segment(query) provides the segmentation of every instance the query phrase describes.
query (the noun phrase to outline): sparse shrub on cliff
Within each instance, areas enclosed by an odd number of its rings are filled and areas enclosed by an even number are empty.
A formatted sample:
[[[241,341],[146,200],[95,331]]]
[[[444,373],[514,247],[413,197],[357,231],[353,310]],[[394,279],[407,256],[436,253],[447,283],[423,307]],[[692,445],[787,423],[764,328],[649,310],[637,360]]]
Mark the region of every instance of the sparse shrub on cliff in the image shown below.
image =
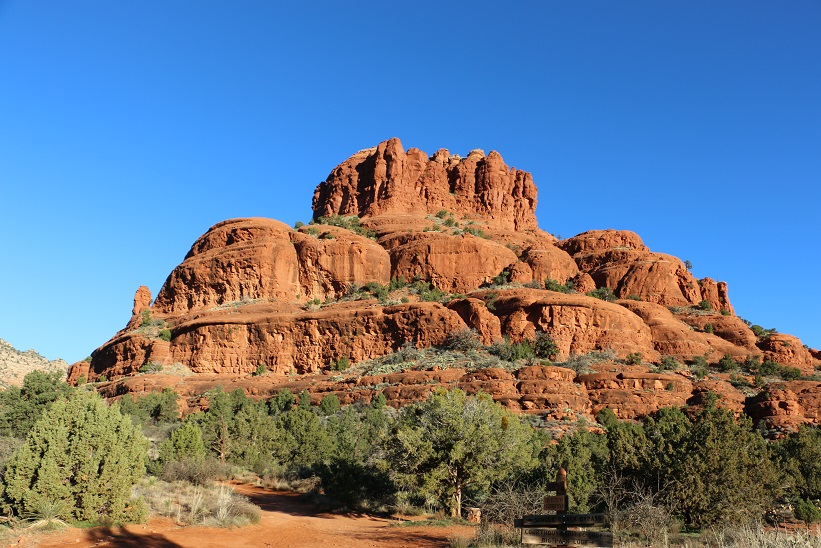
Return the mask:
[[[658,369],[662,371],[675,371],[679,368],[680,364],[676,359],[671,356],[664,356],[658,365]]]
[[[765,340],[772,334],[778,331],[774,328],[766,329],[758,325],[751,325],[751,329],[756,337],[757,337],[761,340]]]
[[[305,226],[305,223],[301,221],[297,221],[294,225],[294,229],[298,229],[297,230],[302,227]]]
[[[419,359],[423,356],[423,352],[421,350],[417,349],[413,342],[407,340],[397,351],[381,358],[380,361],[389,365],[413,362]]]
[[[507,270],[503,270],[497,275],[492,278],[491,285],[496,286],[500,286],[505,285],[509,283],[510,274]]]
[[[483,346],[482,345],[478,332],[474,329],[464,328],[460,330],[451,332],[448,337],[445,343],[445,348],[452,350],[466,351],[471,350],[475,350]]]
[[[152,321],[150,309],[146,308],[140,312],[141,322],[140,327],[148,327],[152,325]]]
[[[167,328],[164,328],[160,330],[159,334],[159,338],[164,341],[169,342],[171,341],[172,335],[171,330]]]
[[[387,300],[389,293],[389,287],[381,285],[377,282],[372,282],[365,283],[365,285],[362,289],[369,293],[375,297],[381,302],[385,302]]]
[[[147,374],[161,372],[163,368],[162,364],[151,361],[147,362],[147,363],[140,367],[139,371],[142,373]]]
[[[316,219],[316,223],[340,227],[355,233],[375,240],[378,234],[373,230],[362,226],[358,216],[345,216],[334,215],[326,217],[320,217]]]
[[[642,363],[642,354],[639,352],[634,352],[628,354],[625,359],[625,363],[629,365],[638,365]]]
[[[704,299],[706,300],[703,300],[699,303],[698,308],[704,311],[711,311],[712,307],[709,301],[709,300]]]
[[[708,366],[708,362],[704,356],[695,356],[691,362],[689,366],[691,373],[698,379],[702,379],[706,377],[709,371]]]
[[[725,354],[719,361],[718,364],[719,370],[723,372],[727,372],[734,371],[738,369],[739,365],[729,354]]]
[[[777,363],[771,360],[765,360],[760,366],[758,370],[759,373],[764,376],[774,376],[778,374],[780,370],[781,366]]]
[[[704,326],[703,330],[705,333],[712,334],[714,333],[714,327],[712,323],[708,323]]]
[[[529,359],[536,356],[530,342],[526,339],[516,343],[511,343],[507,338],[502,341],[497,341],[488,347],[488,352],[505,361],[514,362],[521,359]]]
[[[496,311],[495,304],[499,296],[498,292],[490,291],[484,295],[483,299],[488,310],[492,311]]]
[[[536,357],[554,360],[558,354],[559,350],[556,344],[548,333],[538,331],[532,344],[533,351]]]
[[[267,373],[268,369],[266,365],[264,363],[260,362],[257,367],[255,371],[254,376],[261,376]]]
[[[448,295],[447,293],[435,287],[432,287],[430,283],[422,280],[417,280],[410,285],[410,290],[419,295],[420,300],[427,302],[442,302]]]
[[[350,367],[350,359],[346,356],[341,356],[335,363],[333,367],[334,371],[344,371]]]
[[[797,380],[802,378],[802,374],[799,368],[787,366],[782,366],[779,372],[782,379],[787,381],[792,380]]]
[[[561,283],[556,280],[552,279],[547,279],[544,283],[544,287],[546,290],[564,293],[569,293],[574,290],[574,285],[571,279],[566,280],[565,283]]]
[[[464,227],[463,232],[480,238],[487,239],[487,237],[483,230],[481,229],[476,228],[472,227]]]
[[[616,296],[611,288],[603,286],[587,293],[587,295],[608,302],[612,302],[616,300]]]
[[[392,291],[404,288],[408,285],[404,277],[400,276],[401,277],[391,277],[391,279],[388,288],[389,291]]]

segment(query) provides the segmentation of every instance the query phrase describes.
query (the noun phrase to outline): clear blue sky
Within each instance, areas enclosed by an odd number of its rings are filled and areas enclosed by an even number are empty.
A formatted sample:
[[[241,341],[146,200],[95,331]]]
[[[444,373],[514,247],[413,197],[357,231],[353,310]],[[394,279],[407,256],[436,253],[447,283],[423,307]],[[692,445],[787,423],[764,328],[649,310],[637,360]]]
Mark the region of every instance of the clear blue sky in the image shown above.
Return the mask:
[[[221,219],[261,215],[290,223],[309,220],[313,189],[334,167],[351,154],[393,136],[430,153],[442,147],[463,155],[473,148],[499,151],[510,165],[532,172],[539,189],[538,218],[542,229],[567,237],[595,227],[636,230],[652,249],[692,260],[695,275],[727,281],[737,314],[754,322],[799,336],[809,346],[820,347],[821,65],[821,4],[817,0],[690,2],[627,1],[439,2],[336,2],[92,1],[0,0],[0,337],[21,349],[34,348],[49,358],[82,359],[127,323],[136,287],[147,284],[155,294],[198,236]]]

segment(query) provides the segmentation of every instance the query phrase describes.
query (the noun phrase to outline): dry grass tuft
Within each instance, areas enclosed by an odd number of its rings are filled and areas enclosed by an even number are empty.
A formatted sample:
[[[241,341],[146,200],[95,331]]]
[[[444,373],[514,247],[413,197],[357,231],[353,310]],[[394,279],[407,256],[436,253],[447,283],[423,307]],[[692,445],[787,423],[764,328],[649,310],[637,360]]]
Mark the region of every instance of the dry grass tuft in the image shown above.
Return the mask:
[[[209,486],[195,485],[180,481],[168,482],[154,478],[150,478],[135,488],[135,494],[143,498],[152,514],[174,518],[179,524],[186,525],[197,524],[222,527],[241,526],[258,522],[260,518],[260,509],[245,497],[237,494],[229,486],[222,484]]]

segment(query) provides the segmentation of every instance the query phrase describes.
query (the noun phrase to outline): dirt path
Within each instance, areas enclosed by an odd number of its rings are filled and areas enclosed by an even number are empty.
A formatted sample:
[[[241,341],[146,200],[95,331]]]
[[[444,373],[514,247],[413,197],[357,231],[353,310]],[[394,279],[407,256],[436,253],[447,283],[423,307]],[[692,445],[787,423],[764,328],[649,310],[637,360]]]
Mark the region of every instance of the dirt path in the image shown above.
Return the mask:
[[[374,547],[378,548],[421,547],[447,547],[451,537],[472,537],[473,529],[468,526],[436,527],[395,527],[396,520],[365,515],[321,513],[294,493],[271,491],[250,485],[239,485],[234,488],[262,508],[260,523],[242,528],[226,529],[207,527],[179,527],[169,518],[155,518],[144,524],[137,524],[120,527],[99,527],[88,529],[68,529],[51,533],[4,538],[10,546],[49,548],[63,546],[87,547],[168,548],[184,547],[199,548],[222,547],[227,546],[240,548],[251,547],[336,547],[343,548]]]

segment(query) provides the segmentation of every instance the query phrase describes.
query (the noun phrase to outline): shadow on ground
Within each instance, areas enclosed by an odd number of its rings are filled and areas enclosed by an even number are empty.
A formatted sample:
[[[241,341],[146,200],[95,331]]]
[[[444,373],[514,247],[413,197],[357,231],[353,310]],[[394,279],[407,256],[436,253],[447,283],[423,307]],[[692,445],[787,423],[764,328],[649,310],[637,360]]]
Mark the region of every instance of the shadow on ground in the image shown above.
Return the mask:
[[[96,546],[111,546],[131,548],[182,548],[182,545],[169,540],[163,535],[155,533],[134,533],[119,527],[96,527],[87,531],[86,536],[86,540]]]

